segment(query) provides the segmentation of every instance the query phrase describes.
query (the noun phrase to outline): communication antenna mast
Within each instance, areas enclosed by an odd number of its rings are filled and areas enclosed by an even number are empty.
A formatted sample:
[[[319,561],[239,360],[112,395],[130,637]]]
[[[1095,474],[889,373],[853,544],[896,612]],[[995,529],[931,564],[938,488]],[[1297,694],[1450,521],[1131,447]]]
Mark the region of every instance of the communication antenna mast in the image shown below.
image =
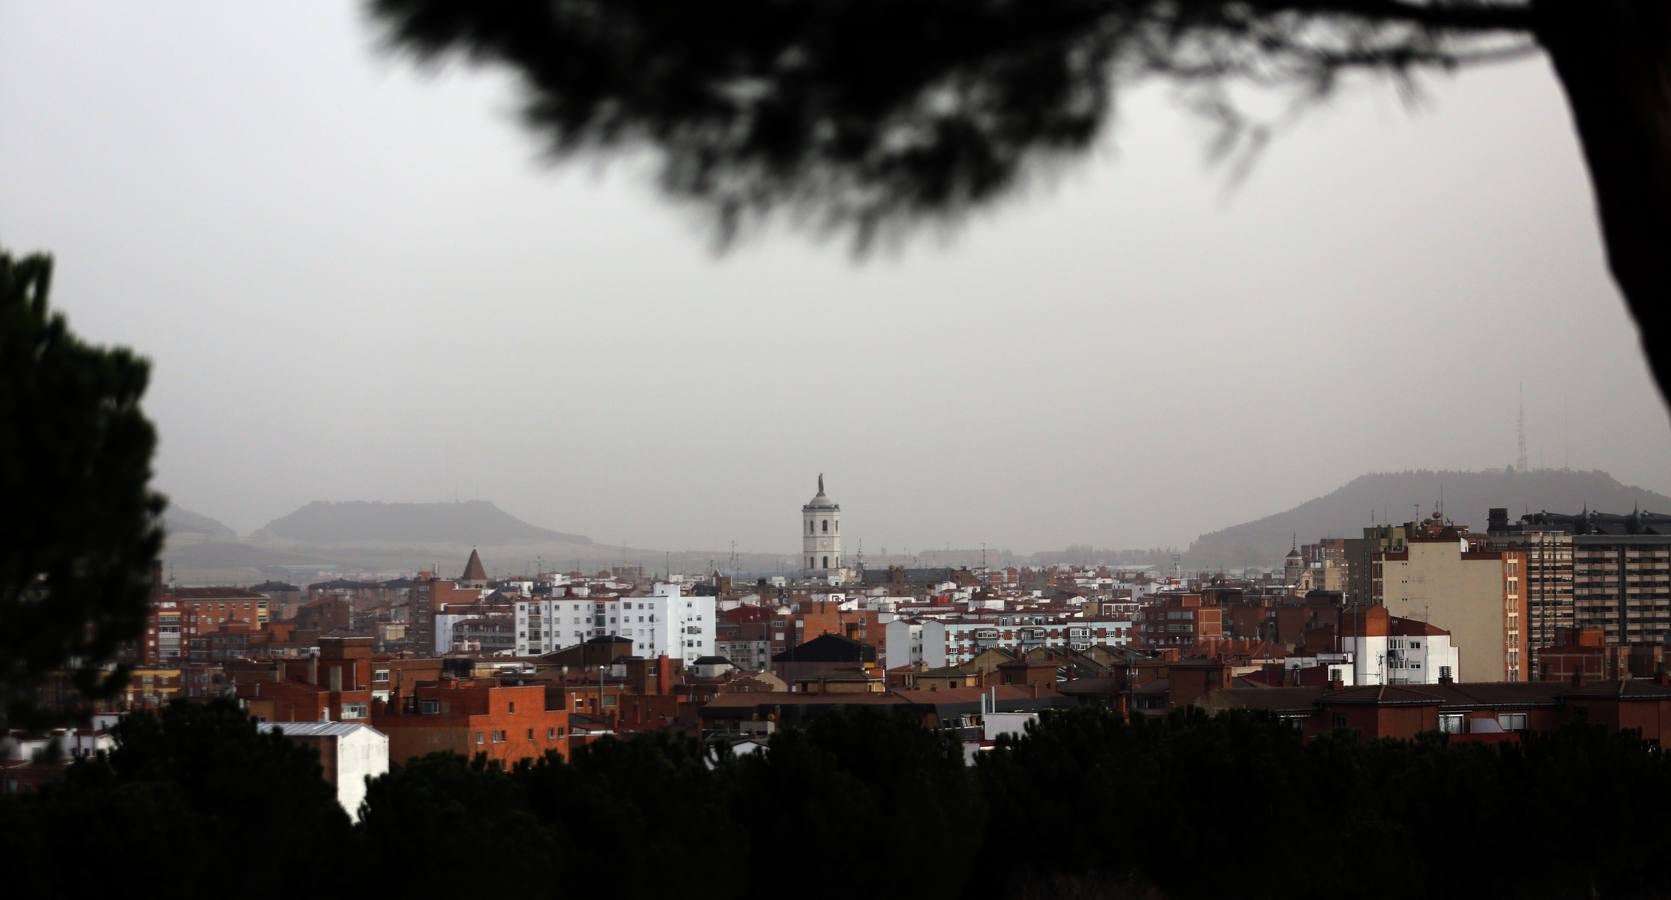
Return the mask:
[[[1523,473],[1529,471],[1526,439],[1524,405],[1524,394],[1523,383],[1521,383],[1519,391],[1517,471]]]

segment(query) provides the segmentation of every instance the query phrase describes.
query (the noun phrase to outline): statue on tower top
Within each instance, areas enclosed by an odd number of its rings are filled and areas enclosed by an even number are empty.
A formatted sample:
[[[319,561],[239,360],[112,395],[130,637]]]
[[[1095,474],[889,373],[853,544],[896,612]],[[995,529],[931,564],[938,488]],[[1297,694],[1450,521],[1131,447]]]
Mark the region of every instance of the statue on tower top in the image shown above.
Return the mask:
[[[821,472],[818,477],[818,486],[817,493],[821,495],[824,494],[824,485],[823,476]]]

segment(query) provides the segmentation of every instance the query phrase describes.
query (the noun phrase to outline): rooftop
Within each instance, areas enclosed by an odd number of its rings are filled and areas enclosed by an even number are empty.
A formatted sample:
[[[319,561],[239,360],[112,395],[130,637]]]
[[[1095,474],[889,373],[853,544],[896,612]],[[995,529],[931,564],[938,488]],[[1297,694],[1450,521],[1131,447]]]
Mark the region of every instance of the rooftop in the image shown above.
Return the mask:
[[[383,734],[368,725],[356,722],[322,721],[320,722],[263,722],[258,724],[258,730],[262,733],[270,733],[277,731],[292,737],[338,737],[353,734],[361,729],[376,734]]]

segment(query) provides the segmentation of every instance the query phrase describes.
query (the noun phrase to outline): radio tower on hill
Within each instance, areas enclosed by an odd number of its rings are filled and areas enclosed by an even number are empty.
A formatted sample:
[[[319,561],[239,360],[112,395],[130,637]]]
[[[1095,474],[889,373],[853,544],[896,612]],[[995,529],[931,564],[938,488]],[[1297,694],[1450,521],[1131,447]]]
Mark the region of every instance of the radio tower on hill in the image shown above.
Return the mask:
[[[1526,473],[1529,469],[1525,426],[1524,403],[1524,391],[1522,382],[1520,389],[1518,420],[1518,443],[1517,472]]]

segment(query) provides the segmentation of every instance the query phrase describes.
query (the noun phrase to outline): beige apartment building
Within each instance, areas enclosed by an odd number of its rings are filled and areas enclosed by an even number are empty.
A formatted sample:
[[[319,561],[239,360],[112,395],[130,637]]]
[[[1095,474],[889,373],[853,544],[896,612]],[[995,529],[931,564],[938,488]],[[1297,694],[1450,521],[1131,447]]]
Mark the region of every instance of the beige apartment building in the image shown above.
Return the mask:
[[[1373,602],[1385,606],[1393,616],[1421,620],[1449,631],[1459,654],[1460,671],[1451,673],[1455,681],[1526,681],[1527,632],[1523,624],[1522,578],[1526,567],[1526,553],[1516,550],[1485,550],[1475,546],[1465,532],[1448,526],[1407,536],[1403,551],[1384,551],[1375,556],[1372,567]]]

